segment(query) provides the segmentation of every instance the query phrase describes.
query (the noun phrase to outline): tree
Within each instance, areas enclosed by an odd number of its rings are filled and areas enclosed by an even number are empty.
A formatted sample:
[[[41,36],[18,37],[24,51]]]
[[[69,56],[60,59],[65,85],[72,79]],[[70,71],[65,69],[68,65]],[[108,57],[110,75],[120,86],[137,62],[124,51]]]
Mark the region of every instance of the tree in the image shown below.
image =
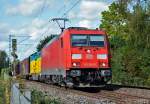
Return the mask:
[[[113,80],[115,82],[117,82],[122,84],[126,84],[139,85],[137,84],[144,85],[150,85],[150,75],[147,73],[150,73],[149,67],[150,65],[150,29],[149,31],[150,25],[150,1],[145,0],[146,2],[140,0],[134,1],[136,0],[128,0],[126,1],[122,0],[118,0],[118,2],[114,2],[109,6],[109,10],[103,12],[102,15],[102,24],[100,24],[100,28],[101,28],[105,29],[108,33],[110,37],[110,42],[112,50],[113,57],[112,60]]]
[[[149,69],[150,55],[147,53],[150,53],[150,32],[149,27],[150,29],[150,21],[149,23],[150,14],[149,16],[150,9],[145,9],[142,4],[138,3],[134,6],[133,7],[133,11],[129,17],[128,28],[129,26],[129,31],[128,35],[129,37],[127,42],[128,44],[128,49],[125,53],[124,55],[125,57],[123,58],[126,69],[124,69],[134,77],[139,77],[145,80],[147,80],[149,76],[147,73],[150,73]],[[147,3],[150,4],[150,1]],[[146,3],[145,5],[147,5]]]
[[[51,40],[56,36],[58,35],[51,35],[46,37],[42,40],[40,40],[40,42],[37,46],[37,51],[41,51],[44,46]]]
[[[106,30],[110,38],[111,43],[111,47],[114,49],[119,47],[125,44],[125,40],[127,39],[128,34],[127,15],[129,15],[129,12],[126,7],[127,4],[123,2],[124,3],[120,2],[122,3],[117,2],[113,2],[109,7],[109,10],[107,11],[102,12],[102,21],[101,21],[102,23],[100,24],[100,28],[102,28]]]
[[[150,48],[150,29],[149,31],[150,25],[150,14],[147,12],[150,12],[150,8],[149,10],[144,10],[146,9],[141,6],[143,5],[137,4],[139,5],[135,5],[133,9],[135,11],[130,15],[129,20],[130,18],[129,25],[129,40],[130,42],[128,43],[133,43],[130,45],[134,45],[132,46],[142,50],[146,48]]]
[[[6,68],[10,65],[8,64],[9,62],[7,55],[5,51],[0,50],[0,74],[1,72],[1,71],[2,68]]]
[[[126,8],[126,5],[125,4],[121,4],[114,2],[109,6],[109,10],[107,11],[102,12],[102,18],[101,22],[102,22],[100,26],[100,28],[103,28],[107,30],[109,35],[111,36],[118,35],[126,35],[127,27],[127,21],[128,23],[127,18],[127,16],[129,12]]]

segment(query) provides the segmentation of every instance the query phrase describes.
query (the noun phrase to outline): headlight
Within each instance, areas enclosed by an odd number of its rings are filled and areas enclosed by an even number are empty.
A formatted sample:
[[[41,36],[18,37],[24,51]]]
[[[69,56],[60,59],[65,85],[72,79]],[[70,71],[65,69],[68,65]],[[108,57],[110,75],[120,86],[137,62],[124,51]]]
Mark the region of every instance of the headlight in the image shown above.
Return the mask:
[[[102,66],[105,67],[107,65],[104,63],[102,63]]]
[[[78,62],[73,62],[72,65],[74,67],[79,67],[80,65],[80,63]]]
[[[81,59],[82,58],[81,54],[72,54],[72,59]]]
[[[111,71],[109,70],[101,70],[101,76],[111,76]]]
[[[97,54],[97,59],[107,59],[107,54]]]

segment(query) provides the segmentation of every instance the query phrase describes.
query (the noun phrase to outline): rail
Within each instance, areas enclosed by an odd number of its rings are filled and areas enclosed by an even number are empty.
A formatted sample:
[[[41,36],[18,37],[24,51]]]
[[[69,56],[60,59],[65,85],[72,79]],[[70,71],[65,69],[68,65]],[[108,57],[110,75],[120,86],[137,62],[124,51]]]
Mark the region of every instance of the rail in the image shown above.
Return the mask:
[[[120,92],[116,92],[112,90],[113,91],[108,90],[104,89],[106,90],[100,89],[100,91],[92,93],[88,91],[84,90],[84,91],[80,89],[66,89],[65,87],[61,87],[53,85],[51,85],[44,83],[32,81],[30,81],[30,82],[38,84],[41,86],[43,87],[41,88],[48,89],[46,88],[51,87],[59,90],[68,92],[83,96],[85,96],[89,98],[93,98],[98,99],[104,98],[114,102],[118,104],[131,104],[139,102],[139,100],[143,101],[144,104],[150,104],[150,97],[146,97],[142,96],[133,95],[126,93]]]

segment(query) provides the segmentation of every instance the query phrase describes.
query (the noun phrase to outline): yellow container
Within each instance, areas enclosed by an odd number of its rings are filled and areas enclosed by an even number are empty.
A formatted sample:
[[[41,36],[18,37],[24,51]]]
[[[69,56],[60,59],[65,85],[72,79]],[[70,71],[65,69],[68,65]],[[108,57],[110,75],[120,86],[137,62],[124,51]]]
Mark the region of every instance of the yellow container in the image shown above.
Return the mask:
[[[40,74],[41,70],[41,59],[40,52],[37,52],[33,54],[30,56],[30,75],[35,74]]]
[[[39,57],[36,61],[36,68],[35,73],[39,74],[41,71],[41,57]]]

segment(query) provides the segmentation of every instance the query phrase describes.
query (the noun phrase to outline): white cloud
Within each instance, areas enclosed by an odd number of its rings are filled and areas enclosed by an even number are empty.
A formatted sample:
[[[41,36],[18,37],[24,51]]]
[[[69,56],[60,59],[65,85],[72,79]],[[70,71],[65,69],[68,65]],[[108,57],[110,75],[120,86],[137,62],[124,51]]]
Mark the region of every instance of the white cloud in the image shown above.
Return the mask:
[[[56,33],[58,33],[58,27],[55,26],[57,25],[52,24],[47,21],[39,19],[38,20],[37,18],[33,20],[30,24],[26,24],[26,25],[17,29],[15,29],[11,30],[12,33],[17,34],[23,34],[25,33],[29,35],[27,36],[31,36],[28,40],[23,43],[26,44],[31,44],[33,45],[29,45],[25,46],[26,45],[20,46],[22,47],[17,49],[22,49],[17,51],[19,52],[18,55],[20,59],[22,59],[28,56],[34,52],[36,51],[36,47],[40,40],[44,38],[44,36],[46,36]],[[23,54],[25,55],[22,55]]]
[[[36,40],[40,38],[41,38],[42,34],[45,33],[45,34],[49,32],[54,32],[51,30],[54,30],[54,26],[53,25],[49,25],[51,24],[47,21],[41,19],[35,18],[37,19],[32,20],[30,23],[18,28],[12,29],[10,31],[11,33],[16,34],[29,34],[27,35],[32,37],[29,39],[34,40]],[[48,29],[48,25],[50,28],[51,29]],[[47,31],[46,33],[44,32]]]
[[[83,20],[79,22],[79,27],[86,27],[90,28],[91,26],[91,22],[88,20]]]
[[[85,0],[81,2],[80,9],[81,12],[79,13],[79,17],[86,19],[94,19],[98,17],[99,17],[100,13],[108,8],[108,4],[104,3],[106,2],[96,1],[85,1]]]
[[[78,12],[74,11],[73,11],[68,14],[69,18],[74,19],[79,19],[80,21],[78,23],[79,26],[83,26],[92,28],[93,26],[95,29],[96,25],[95,27],[94,23],[97,22],[99,23],[101,16],[101,12],[108,9],[109,4],[105,2],[103,2],[99,0],[82,0],[80,4],[80,6]]]
[[[54,33],[58,33],[58,29],[55,28],[57,28],[56,25],[53,24],[48,22],[49,21],[39,20],[41,19],[37,19],[33,20],[31,24],[27,29],[26,32],[27,30],[30,35],[32,40],[41,39],[41,36],[44,36],[49,35]]]
[[[41,19],[36,18],[36,19],[33,20],[31,24],[33,26],[38,27],[36,28],[41,28],[45,27],[45,26],[47,23],[48,22]]]
[[[24,58],[33,53],[33,51],[36,51],[36,46],[39,42],[40,40],[44,38],[44,36],[50,35],[56,33],[60,32],[57,27],[56,23],[49,23],[49,22],[45,20],[39,19],[35,18],[37,19],[32,20],[29,24],[25,24],[24,26],[16,27],[12,27],[9,25],[8,24],[0,23],[1,24],[0,27],[0,49],[5,50],[7,49],[8,51],[8,38],[9,34],[19,35],[23,35],[30,36],[32,37],[30,38],[26,41],[20,44],[33,44],[31,45],[26,45],[28,46],[24,45],[18,45],[18,52],[17,50],[19,58]],[[18,42],[25,39],[26,38],[17,38],[18,40]],[[25,54],[27,55],[22,55]],[[32,51],[29,51],[30,50]]]
[[[6,41],[0,41],[0,50],[6,50],[7,47],[8,49],[8,42]]]
[[[105,2],[99,1],[95,0],[97,1],[91,0],[82,0],[80,5],[79,10],[78,12],[70,12],[69,14],[69,18],[79,18],[92,20],[96,18],[99,18],[102,11],[107,10],[109,5],[109,4]]]
[[[12,6],[13,5],[9,6],[6,10],[6,13],[10,15],[17,15],[17,14],[25,16],[32,16],[37,14],[42,11],[43,6],[52,4],[50,2],[53,0],[21,0],[21,1],[18,5]]]
[[[9,30],[10,28],[8,24],[4,23],[0,23],[0,41],[4,41],[8,40]]]
[[[34,44],[32,45],[26,46],[24,49],[20,50],[19,49],[18,55],[20,60],[22,60],[26,58],[35,52],[36,52],[36,51],[35,47],[36,49],[36,44]]]

